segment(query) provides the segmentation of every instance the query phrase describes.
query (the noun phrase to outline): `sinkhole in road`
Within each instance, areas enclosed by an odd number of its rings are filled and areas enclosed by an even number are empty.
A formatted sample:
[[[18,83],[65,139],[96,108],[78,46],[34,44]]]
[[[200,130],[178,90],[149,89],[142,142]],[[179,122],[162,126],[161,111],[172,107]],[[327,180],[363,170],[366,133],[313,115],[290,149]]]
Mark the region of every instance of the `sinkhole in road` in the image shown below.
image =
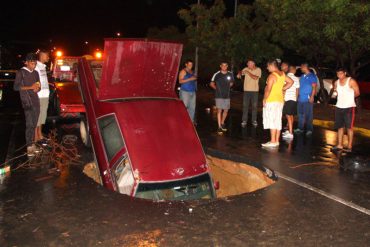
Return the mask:
[[[218,158],[208,155],[206,158],[210,173],[214,182],[218,185],[216,191],[216,198],[222,198],[244,194],[253,192],[271,185],[275,182],[273,179],[269,178],[267,174],[256,167],[246,164]],[[89,163],[84,166],[84,174],[91,178],[96,182],[101,184],[100,174],[96,163]],[[209,197],[205,196],[201,198],[208,199]],[[193,197],[189,197],[189,200],[194,199]]]

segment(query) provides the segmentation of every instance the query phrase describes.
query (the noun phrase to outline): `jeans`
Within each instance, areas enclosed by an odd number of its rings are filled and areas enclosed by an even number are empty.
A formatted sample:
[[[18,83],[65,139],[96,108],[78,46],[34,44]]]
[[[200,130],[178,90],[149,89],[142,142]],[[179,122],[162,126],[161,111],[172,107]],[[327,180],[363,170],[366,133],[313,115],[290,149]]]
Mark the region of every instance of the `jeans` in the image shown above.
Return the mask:
[[[194,122],[194,118],[196,105],[196,92],[189,92],[181,90],[179,94],[180,98],[183,102],[185,106],[192,121]]]
[[[247,122],[248,120],[248,118],[249,104],[251,100],[252,108],[252,122],[258,121],[257,120],[257,116],[258,98],[258,92],[244,92],[243,101],[243,115],[242,120],[243,122]]]
[[[313,103],[307,102],[298,102],[298,127],[300,130],[304,130],[304,126],[306,125],[306,130],[309,131],[313,131]]]
[[[37,105],[30,108],[31,109],[26,109],[24,110],[26,125],[25,136],[26,140],[26,144],[29,145],[33,142],[35,133],[35,128],[36,128],[40,112],[40,108],[39,105]]]

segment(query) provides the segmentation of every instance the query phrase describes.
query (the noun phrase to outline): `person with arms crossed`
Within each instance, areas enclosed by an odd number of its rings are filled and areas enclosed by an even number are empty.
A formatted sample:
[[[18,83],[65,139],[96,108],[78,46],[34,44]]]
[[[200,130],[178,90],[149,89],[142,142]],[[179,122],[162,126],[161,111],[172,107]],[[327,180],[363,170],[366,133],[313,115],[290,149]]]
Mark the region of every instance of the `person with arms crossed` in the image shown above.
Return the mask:
[[[240,79],[244,75],[244,84],[243,89],[244,87],[243,102],[243,114],[241,126],[244,127],[247,125],[248,119],[249,104],[251,103],[252,107],[252,125],[257,128],[257,114],[258,104],[259,84],[259,80],[261,77],[261,69],[255,65],[255,61],[250,58],[247,62],[247,67],[242,70],[237,76]]]

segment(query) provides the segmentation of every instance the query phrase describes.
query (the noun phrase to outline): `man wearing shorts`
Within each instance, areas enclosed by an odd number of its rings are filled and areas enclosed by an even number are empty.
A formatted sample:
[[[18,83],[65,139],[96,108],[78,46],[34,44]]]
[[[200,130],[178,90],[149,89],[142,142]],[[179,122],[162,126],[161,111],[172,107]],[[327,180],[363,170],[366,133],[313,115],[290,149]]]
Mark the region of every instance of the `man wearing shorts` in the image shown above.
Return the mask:
[[[288,128],[282,135],[284,139],[294,139],[293,130],[294,117],[297,113],[297,99],[299,87],[299,78],[295,76],[296,71],[296,67],[288,64],[289,63],[283,63],[281,67],[282,67],[282,71],[286,73],[289,78],[293,80],[293,84],[290,88],[285,91],[284,100],[285,101],[283,109],[283,115],[285,115],[287,119],[288,127]]]
[[[217,111],[218,131],[219,133],[227,131],[225,124],[224,125],[230,106],[230,89],[234,82],[234,78],[232,73],[228,69],[228,63],[222,62],[220,65],[220,71],[216,72],[213,76],[211,80],[210,87],[215,90],[215,100]]]
[[[270,73],[267,79],[263,101],[263,121],[264,129],[270,129],[270,141],[266,143],[262,144],[262,147],[269,148],[275,148],[279,146],[279,142],[280,134],[282,126],[282,113],[284,101],[284,97],[283,93],[289,88],[290,88],[293,83],[292,79],[286,76],[284,72],[280,71],[280,60],[274,59],[267,62],[267,68]]]
[[[46,67],[45,62],[46,64],[49,60],[49,56],[48,52],[44,51],[40,51],[38,55],[38,59],[37,64],[35,69],[38,73],[40,78],[41,88],[41,89],[38,93],[39,98],[40,102],[40,112],[35,133],[35,141],[38,141],[44,139],[44,138],[42,134],[42,125],[44,125],[46,121],[47,116],[47,112],[49,100],[49,94],[50,94],[47,75]]]
[[[335,127],[338,131],[338,141],[337,145],[331,151],[338,151],[342,150],[342,149],[346,152],[352,152],[353,136],[353,129],[355,117],[355,106],[356,108],[355,98],[359,96],[360,92],[359,87],[356,81],[352,78],[348,76],[346,70],[342,68],[337,70],[337,74],[338,80],[334,84],[333,90],[337,93],[337,101],[335,111]],[[343,149],[343,139],[344,133],[346,127],[348,138],[348,144],[347,148]]]

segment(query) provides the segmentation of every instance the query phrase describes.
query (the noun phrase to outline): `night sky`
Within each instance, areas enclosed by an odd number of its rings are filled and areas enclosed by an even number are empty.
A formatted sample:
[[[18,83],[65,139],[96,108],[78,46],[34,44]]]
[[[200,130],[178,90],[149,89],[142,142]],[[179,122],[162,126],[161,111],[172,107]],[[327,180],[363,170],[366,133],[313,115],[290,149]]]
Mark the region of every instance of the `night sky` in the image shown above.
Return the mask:
[[[104,37],[114,37],[117,32],[120,32],[122,37],[145,37],[149,27],[165,27],[171,25],[178,26],[182,31],[185,28],[183,23],[178,17],[177,13],[179,9],[188,7],[189,5],[198,2],[195,0],[106,0],[98,1],[76,0],[67,0],[27,1],[23,0],[17,1],[12,1],[7,1],[6,8],[2,6],[2,12],[0,15],[0,29],[1,33],[0,40],[3,45],[12,45],[20,48],[20,53],[22,49],[40,48],[44,49],[54,47],[62,48],[70,55],[80,55],[88,50],[92,50],[102,47]],[[232,13],[233,9],[234,0],[224,0],[228,8],[228,13]],[[210,0],[202,0],[202,2],[208,3],[213,2]],[[241,0],[238,2],[250,2]],[[85,41],[90,43],[86,46]]]

